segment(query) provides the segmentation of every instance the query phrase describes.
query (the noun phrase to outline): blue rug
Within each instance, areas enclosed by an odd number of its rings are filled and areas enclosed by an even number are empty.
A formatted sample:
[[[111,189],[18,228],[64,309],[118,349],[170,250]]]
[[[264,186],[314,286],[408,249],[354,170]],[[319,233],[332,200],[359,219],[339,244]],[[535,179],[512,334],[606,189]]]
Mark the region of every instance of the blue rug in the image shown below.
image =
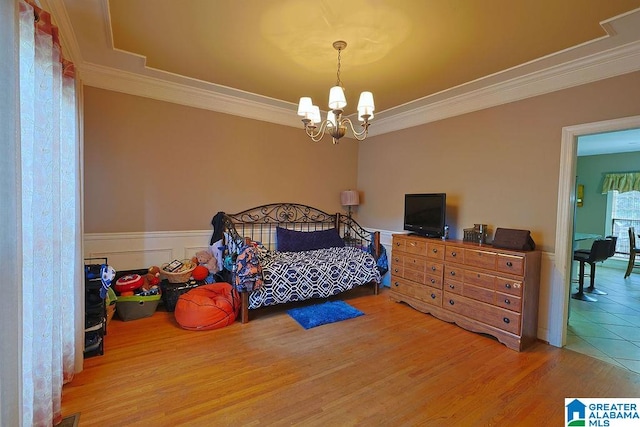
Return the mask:
[[[322,325],[336,322],[364,315],[364,313],[343,301],[330,301],[322,303],[287,310],[287,313],[303,327],[307,329]]]

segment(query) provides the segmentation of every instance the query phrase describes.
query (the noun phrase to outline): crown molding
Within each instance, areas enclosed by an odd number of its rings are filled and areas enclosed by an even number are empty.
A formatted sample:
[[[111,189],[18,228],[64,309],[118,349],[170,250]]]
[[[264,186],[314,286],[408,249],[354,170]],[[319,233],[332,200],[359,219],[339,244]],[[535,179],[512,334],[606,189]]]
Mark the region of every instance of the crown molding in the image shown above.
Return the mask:
[[[371,124],[369,134],[373,136],[412,127],[447,118],[561,90],[640,70],[640,40],[627,45],[604,52],[544,69],[497,83],[485,85],[477,89],[465,90],[471,86],[488,81],[489,78],[482,79],[382,112],[377,115],[375,125]]]
[[[82,81],[85,85],[168,102],[199,108],[242,117],[295,127],[301,126],[296,113],[297,106],[290,103],[212,84],[205,84],[206,87],[194,87],[194,83],[185,78],[186,82],[178,82],[90,63],[83,63],[80,67]]]
[[[601,23],[606,36],[461,85],[378,113],[369,130],[370,137],[383,134],[580,85],[640,70],[640,8]],[[79,79],[85,85],[233,115],[293,127],[301,127],[296,104],[190,78],[147,67],[145,57],[114,49],[110,36],[110,21],[107,0],[47,0],[53,7],[61,32],[70,46]],[[79,46],[65,8],[65,3],[96,9],[102,19],[94,22],[95,28],[86,59],[81,57]],[[106,56],[93,55],[95,51],[108,52]],[[106,62],[97,63],[98,58],[106,58]]]

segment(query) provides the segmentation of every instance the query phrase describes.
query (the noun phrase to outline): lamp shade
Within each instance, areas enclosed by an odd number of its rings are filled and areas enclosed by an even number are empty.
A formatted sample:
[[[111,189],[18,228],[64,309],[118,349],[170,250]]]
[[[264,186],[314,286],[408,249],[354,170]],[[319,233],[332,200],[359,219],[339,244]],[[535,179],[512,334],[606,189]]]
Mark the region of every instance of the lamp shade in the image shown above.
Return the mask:
[[[330,90],[328,107],[333,110],[342,110],[347,104],[343,89],[339,86],[333,86]]]
[[[358,109],[366,109],[367,112],[372,112],[375,110],[375,106],[372,93],[368,91],[365,91],[360,94],[360,96],[358,105]]]
[[[346,190],[341,192],[341,205],[344,206],[355,206],[359,205],[359,195],[358,191],[354,190]]]
[[[318,106],[314,105],[313,104],[311,111],[310,117],[309,117],[313,123],[319,123],[322,121],[320,111]]]
[[[312,113],[312,99],[309,97],[301,97],[299,102],[298,111],[298,115],[302,116],[306,116]]]

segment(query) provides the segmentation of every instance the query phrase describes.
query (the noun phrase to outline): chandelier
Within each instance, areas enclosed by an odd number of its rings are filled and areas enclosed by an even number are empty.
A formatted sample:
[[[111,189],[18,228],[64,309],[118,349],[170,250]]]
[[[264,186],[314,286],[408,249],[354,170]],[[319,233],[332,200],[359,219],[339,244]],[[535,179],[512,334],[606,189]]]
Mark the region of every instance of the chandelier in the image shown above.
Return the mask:
[[[360,141],[364,140],[367,136],[369,124],[369,120],[373,118],[375,107],[372,93],[365,91],[360,94],[358,106],[358,119],[361,123],[362,130],[357,132],[349,118],[343,116],[343,109],[347,104],[340,78],[341,52],[348,44],[344,41],[335,41],[332,46],[338,51],[337,76],[336,85],[330,89],[328,105],[329,109],[326,120],[322,120],[319,107],[314,105],[310,97],[301,97],[299,102],[298,113],[302,118],[306,134],[315,142],[320,141],[326,133],[332,136],[333,144],[337,144],[340,138],[344,137],[349,126],[355,138]]]

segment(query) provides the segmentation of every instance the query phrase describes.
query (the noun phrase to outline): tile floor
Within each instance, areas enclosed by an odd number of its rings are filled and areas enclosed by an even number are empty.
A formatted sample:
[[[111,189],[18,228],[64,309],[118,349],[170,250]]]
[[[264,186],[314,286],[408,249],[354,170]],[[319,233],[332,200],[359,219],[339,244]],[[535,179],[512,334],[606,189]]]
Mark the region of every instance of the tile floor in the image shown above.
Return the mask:
[[[567,348],[640,373],[640,269],[636,269],[627,280],[623,278],[625,269],[597,265],[595,288],[607,292],[607,295],[597,295],[587,294],[597,298],[598,302],[587,302],[570,298],[569,317],[567,329]],[[577,290],[577,282],[572,287],[572,293]],[[588,278],[585,278],[585,289],[588,285]],[[588,275],[589,266],[586,270]]]

